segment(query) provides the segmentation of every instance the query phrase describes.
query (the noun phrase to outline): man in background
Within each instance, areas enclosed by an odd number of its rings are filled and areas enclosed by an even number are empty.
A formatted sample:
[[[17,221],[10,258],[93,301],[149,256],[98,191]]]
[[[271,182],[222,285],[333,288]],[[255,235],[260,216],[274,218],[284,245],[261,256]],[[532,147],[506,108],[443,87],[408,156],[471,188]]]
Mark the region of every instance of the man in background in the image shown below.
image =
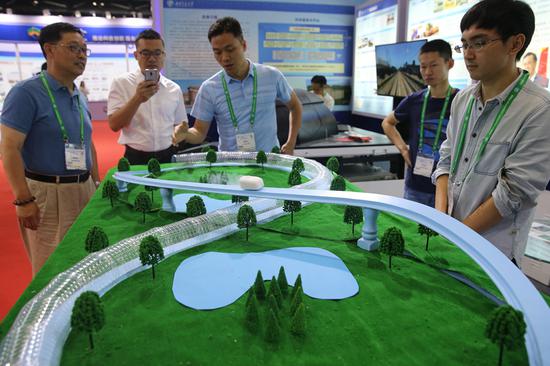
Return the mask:
[[[183,141],[194,144],[200,144],[205,138],[212,120],[216,119],[219,137],[219,151],[271,151],[273,147],[280,145],[277,136],[276,99],[278,98],[288,105],[290,113],[288,138],[281,148],[281,153],[292,155],[302,120],[302,106],[296,95],[281,72],[273,67],[254,63],[245,57],[247,46],[240,24],[234,17],[224,17],[216,21],[209,29],[208,37],[216,60],[223,69],[204,82],[199,89],[191,114],[197,120],[189,130],[179,129],[174,136],[174,144]]]
[[[431,181],[431,176],[439,159],[439,149],[441,142],[446,139],[446,130],[452,101],[458,91],[450,86],[448,79],[449,70],[454,66],[454,62],[450,45],[446,41],[439,39],[425,43],[421,48],[419,58],[421,75],[428,88],[421,90],[410,95],[403,100],[394,111],[389,114],[382,122],[382,127],[386,135],[399,150],[406,164],[404,198],[434,207],[435,201],[435,187]],[[405,142],[396,127],[399,122],[407,125],[409,129],[409,145]]]
[[[532,81],[536,84],[541,86],[548,89],[549,81],[547,78],[542,75],[538,74],[536,70],[537,64],[537,57],[534,53],[530,52],[525,54],[523,58],[523,68],[529,72],[531,81]]]
[[[319,75],[314,75],[311,80],[311,84],[312,92],[317,95],[322,99],[325,106],[331,111],[333,110],[335,102],[333,97],[328,93],[327,88],[327,80],[325,76]]]
[[[125,156],[131,164],[146,164],[152,157],[163,163],[171,162],[172,155],[176,152],[172,142],[172,136],[176,128],[183,124],[187,127],[187,115],[181,89],[177,84],[158,73],[163,68],[165,59],[165,51],[164,42],[159,33],[152,29],[141,31],[135,41],[136,49],[134,56],[139,65],[138,69],[132,72],[121,75],[113,80],[108,97],[108,119],[110,128],[115,132],[120,131],[119,144],[125,145]],[[155,80],[145,80],[144,74],[146,70],[154,70]]]
[[[4,168],[15,199],[14,203],[26,251],[32,263],[33,276],[38,272],[92,196],[99,181],[96,156],[91,137],[92,131],[91,119],[86,100],[73,82],[85,69],[88,53],[87,45],[80,29],[68,23],[54,23],[43,28],[40,33],[39,42],[47,63],[47,70],[19,83],[11,89],[5,100],[1,116],[2,150]]]

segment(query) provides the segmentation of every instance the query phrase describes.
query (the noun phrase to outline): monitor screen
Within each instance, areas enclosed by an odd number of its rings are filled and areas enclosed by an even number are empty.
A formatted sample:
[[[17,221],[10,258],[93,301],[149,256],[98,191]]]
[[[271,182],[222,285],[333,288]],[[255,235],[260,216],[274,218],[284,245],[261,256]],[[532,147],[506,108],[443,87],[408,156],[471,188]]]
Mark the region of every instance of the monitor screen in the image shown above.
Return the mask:
[[[423,89],[425,85],[420,72],[418,57],[420,49],[427,40],[420,40],[418,41],[397,43],[375,46],[376,65],[377,91],[377,95],[405,97],[416,91]]]

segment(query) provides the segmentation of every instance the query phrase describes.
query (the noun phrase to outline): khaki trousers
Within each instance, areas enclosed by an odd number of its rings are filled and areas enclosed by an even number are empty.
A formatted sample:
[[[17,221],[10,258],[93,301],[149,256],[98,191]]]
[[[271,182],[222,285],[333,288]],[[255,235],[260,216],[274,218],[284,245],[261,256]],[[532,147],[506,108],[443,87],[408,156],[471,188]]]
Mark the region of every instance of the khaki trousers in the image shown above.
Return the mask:
[[[82,210],[86,205],[95,191],[95,186],[91,177],[86,182],[80,183],[66,183],[62,184],[48,183],[32,180],[27,178],[27,183],[32,194],[36,199],[40,212],[40,221],[37,230],[32,230],[25,228],[20,224],[20,228],[26,251],[31,261],[33,276],[34,277],[63,238],[70,227]]]

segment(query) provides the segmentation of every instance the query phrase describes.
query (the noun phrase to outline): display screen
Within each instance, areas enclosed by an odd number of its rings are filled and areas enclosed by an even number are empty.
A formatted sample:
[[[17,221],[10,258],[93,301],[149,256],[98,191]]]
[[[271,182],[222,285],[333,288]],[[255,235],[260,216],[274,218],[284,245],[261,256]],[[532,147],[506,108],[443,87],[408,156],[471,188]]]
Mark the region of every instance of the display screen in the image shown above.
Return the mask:
[[[379,45],[375,47],[376,65],[377,95],[404,97],[416,91],[423,89],[425,85],[420,72],[420,68],[418,58],[422,45],[426,43],[425,39],[419,41],[395,43],[393,44]]]

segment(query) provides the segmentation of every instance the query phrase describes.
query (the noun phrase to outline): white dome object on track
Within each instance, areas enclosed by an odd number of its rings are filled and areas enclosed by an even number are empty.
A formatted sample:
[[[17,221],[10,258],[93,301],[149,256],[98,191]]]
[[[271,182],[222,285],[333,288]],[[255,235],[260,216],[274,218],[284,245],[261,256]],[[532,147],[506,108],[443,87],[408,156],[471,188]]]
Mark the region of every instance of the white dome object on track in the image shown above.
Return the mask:
[[[239,180],[239,184],[242,189],[249,190],[259,190],[263,188],[264,187],[264,183],[262,178],[254,176],[241,176]]]

